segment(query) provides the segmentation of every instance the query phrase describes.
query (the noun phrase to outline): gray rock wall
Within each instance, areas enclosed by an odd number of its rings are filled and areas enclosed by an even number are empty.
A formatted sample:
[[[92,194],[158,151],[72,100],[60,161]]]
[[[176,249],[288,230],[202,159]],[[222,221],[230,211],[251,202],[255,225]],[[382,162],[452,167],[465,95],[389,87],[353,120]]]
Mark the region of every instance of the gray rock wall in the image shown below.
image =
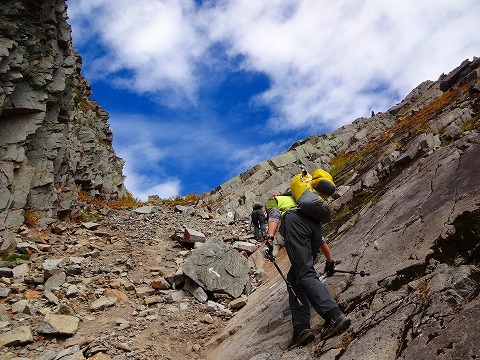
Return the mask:
[[[82,60],[73,48],[70,27],[67,21],[65,0],[29,1],[6,1],[0,6],[0,230],[16,228],[22,225],[27,211],[41,227],[58,217],[67,217],[72,211],[76,212],[77,188],[91,196],[100,195],[113,198],[126,195],[122,176],[123,160],[115,155],[112,146],[112,133],[107,122],[108,114],[94,101],[89,98],[91,92],[89,84],[80,74]]]

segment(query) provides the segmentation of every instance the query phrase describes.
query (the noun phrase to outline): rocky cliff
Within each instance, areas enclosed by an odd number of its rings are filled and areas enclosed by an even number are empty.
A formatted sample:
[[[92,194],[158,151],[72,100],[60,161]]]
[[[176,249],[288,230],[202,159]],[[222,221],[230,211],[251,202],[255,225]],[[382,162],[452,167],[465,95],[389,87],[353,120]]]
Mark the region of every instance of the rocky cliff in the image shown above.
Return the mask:
[[[79,192],[90,197],[102,196],[108,199],[126,196],[122,174],[123,160],[115,155],[112,146],[112,133],[107,122],[108,114],[91,97],[90,86],[80,73],[82,62],[72,45],[70,26],[67,22],[66,5],[64,0],[33,1],[4,0],[0,8],[0,230],[18,228],[27,220],[43,227],[58,218],[64,219],[78,211],[77,200]]]
[[[270,194],[284,191],[289,185],[289,178],[304,165],[308,171],[320,167],[330,170],[339,189],[330,205],[335,211],[333,221],[324,227],[326,240],[330,243],[337,268],[350,271],[368,271],[369,276],[338,274],[323,280],[352,321],[349,331],[342,336],[323,341],[316,340],[312,345],[289,351],[284,350],[292,332],[285,284],[271,264],[265,264],[269,280],[250,295],[248,304],[230,321],[226,329],[210,343],[209,359],[404,359],[474,359],[480,356],[478,340],[480,307],[480,181],[480,58],[472,61],[467,60],[447,75],[443,75],[436,81],[424,82],[410,93],[403,101],[386,112],[368,119],[362,118],[329,134],[314,136],[295,144],[283,154],[263,163],[218,187],[209,197],[217,200],[220,212],[235,211],[238,218],[249,212],[253,201],[266,199]],[[282,250],[276,260],[286,273],[290,264]],[[321,318],[314,316],[313,329],[318,335],[322,324]],[[324,259],[318,258],[318,274],[322,274]]]

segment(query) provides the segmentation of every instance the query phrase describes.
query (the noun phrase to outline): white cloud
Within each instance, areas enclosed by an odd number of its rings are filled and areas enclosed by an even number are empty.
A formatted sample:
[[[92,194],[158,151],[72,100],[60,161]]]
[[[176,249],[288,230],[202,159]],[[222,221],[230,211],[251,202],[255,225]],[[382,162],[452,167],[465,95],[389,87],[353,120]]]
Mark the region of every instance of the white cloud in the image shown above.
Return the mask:
[[[152,178],[138,173],[131,170],[127,162],[127,165],[124,170],[126,178],[124,183],[126,187],[134,196],[136,198],[143,201],[147,201],[149,195],[157,195],[163,199],[167,199],[179,195],[181,190],[180,179],[173,179],[160,183],[155,183],[151,184]],[[145,184],[149,184],[151,186],[145,186]]]
[[[428,79],[435,80],[443,71],[447,71],[468,57],[472,58],[480,52],[480,45],[475,29],[480,3],[472,1],[461,2],[441,1],[404,1],[400,2],[372,1],[353,2],[347,1],[321,1],[315,0],[293,1],[257,2],[252,6],[251,0],[221,2],[225,5],[214,10],[210,21],[212,38],[225,41],[230,45],[229,52],[233,55],[239,53],[246,55],[245,65],[252,70],[268,73],[274,84],[261,98],[277,112],[278,119],[273,119],[274,125],[284,128],[295,128],[316,124],[327,123],[334,127],[353,120],[356,116],[369,114],[371,110],[386,110],[393,100],[390,96],[394,92],[397,100],[422,81]],[[389,95],[376,92],[365,93],[365,89],[379,80],[389,87]]]
[[[409,0],[398,2],[372,0],[359,2],[318,0],[218,1],[197,9],[191,0],[70,0],[69,4],[74,24],[81,14],[90,19],[90,38],[98,35],[108,52],[98,59],[98,73],[103,76],[122,70],[130,70],[130,76],[116,77],[117,85],[143,92],[166,91],[165,101],[172,106],[179,106],[184,98],[194,102],[201,79],[199,64],[221,64],[208,57],[216,54],[208,51],[217,42],[225,44],[230,56],[245,55],[242,66],[246,69],[267,74],[271,80],[272,87],[258,98],[272,108],[275,115],[271,120],[272,128],[287,129],[328,124],[332,129],[359,116],[368,116],[371,110],[383,111],[425,79],[435,80],[443,72],[448,71],[465,59],[480,54],[480,42],[476,32],[480,2],[473,0],[460,1],[438,0],[421,1]],[[365,90],[378,81],[388,87],[385,93]]]
[[[145,0],[95,0],[69,1],[70,15],[75,30],[80,29],[74,39],[82,44],[95,39],[104,46],[105,53],[98,57],[93,66],[89,66],[88,75],[93,79],[114,74],[114,80],[119,86],[140,92],[151,92],[176,87],[178,93],[194,100],[197,84],[194,71],[195,63],[207,44],[203,39],[202,33],[195,30],[193,1],[163,0],[159,1]],[[118,74],[125,69],[130,73],[128,77]]]

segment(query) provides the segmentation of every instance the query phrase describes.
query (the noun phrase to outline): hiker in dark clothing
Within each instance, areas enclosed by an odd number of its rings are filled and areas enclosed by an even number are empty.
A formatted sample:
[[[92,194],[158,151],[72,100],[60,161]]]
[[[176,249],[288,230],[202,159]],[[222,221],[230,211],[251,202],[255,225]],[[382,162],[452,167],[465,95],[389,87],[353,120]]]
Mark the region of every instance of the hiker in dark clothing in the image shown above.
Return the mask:
[[[328,245],[322,238],[322,224],[303,214],[297,206],[294,198],[289,196],[278,196],[268,200],[266,204],[268,214],[267,249],[272,254],[274,237],[277,227],[284,240],[291,266],[286,277],[292,286],[293,292],[289,291],[289,304],[292,316],[293,336],[288,348],[305,345],[316,338],[310,327],[310,305],[326,321],[321,334],[321,340],[328,339],[345,331],[350,325],[351,321],[342,313],[337,304],[332,298],[326,287],[317,276],[314,266],[314,261],[320,250],[326,258],[325,274],[330,277],[335,271],[335,264]],[[303,305],[299,305],[295,294]]]
[[[259,239],[260,241],[260,234],[264,240],[266,237],[266,231],[267,225],[265,217],[265,214],[263,210],[263,205],[257,202],[253,204],[253,210],[251,214],[251,219],[250,217],[251,222],[249,228],[251,228],[252,223],[254,227],[254,239],[258,241]]]

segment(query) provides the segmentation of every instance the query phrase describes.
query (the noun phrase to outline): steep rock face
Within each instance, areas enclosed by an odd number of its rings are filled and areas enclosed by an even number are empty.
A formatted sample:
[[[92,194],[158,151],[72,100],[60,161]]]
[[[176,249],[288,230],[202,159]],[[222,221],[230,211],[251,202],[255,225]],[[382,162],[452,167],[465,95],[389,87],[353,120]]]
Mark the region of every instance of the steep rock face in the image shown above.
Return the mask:
[[[463,63],[449,74],[434,82],[423,83],[398,105],[368,120],[360,119],[332,133],[296,144],[284,154],[223,185],[215,191],[225,196],[218,208],[225,211],[245,194],[246,206],[249,198],[262,198],[278,190],[286,190],[291,173],[303,163],[309,170],[322,165],[331,170],[338,187],[336,198],[330,205],[334,210],[334,221],[324,226],[325,237],[330,244],[338,269],[370,272],[369,276],[338,274],[323,280],[340,305],[352,320],[352,326],[344,335],[323,341],[317,339],[324,320],[314,313],[312,324],[317,340],[305,347],[287,351],[284,345],[288,343],[292,330],[285,283],[273,267],[267,263],[268,280],[249,296],[249,302],[229,323],[225,330],[210,343],[209,359],[348,359],[475,359],[480,354],[478,311],[480,307],[480,181],[480,80],[479,59]],[[285,273],[290,266],[284,250],[277,256],[277,262]],[[319,256],[317,266],[319,275],[323,270],[324,258]],[[254,179],[263,179],[257,185]]]
[[[116,156],[111,145],[113,136],[107,123],[108,115],[95,101],[89,99],[90,87],[80,74],[81,60],[72,45],[70,27],[67,21],[65,0],[31,1],[12,1],[2,1],[0,9],[0,231],[22,225],[27,211],[41,227],[59,217],[65,217],[76,210],[77,188],[90,196],[101,195],[110,198],[123,197],[126,193],[122,176],[123,160]]]

